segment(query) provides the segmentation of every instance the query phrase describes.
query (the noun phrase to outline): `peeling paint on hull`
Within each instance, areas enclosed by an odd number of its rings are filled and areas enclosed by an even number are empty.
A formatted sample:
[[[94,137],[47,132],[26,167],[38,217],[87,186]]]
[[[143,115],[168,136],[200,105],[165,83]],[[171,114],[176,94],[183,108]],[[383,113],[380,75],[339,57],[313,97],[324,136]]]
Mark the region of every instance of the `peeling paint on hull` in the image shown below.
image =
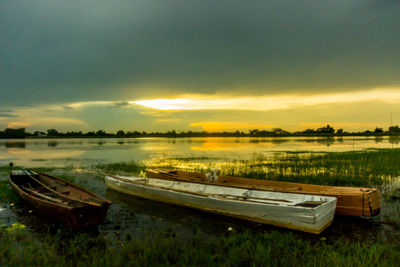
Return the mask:
[[[113,190],[147,199],[198,209],[203,211],[215,213],[252,221],[311,233],[319,234],[331,224],[335,212],[336,202],[336,198],[330,197],[292,194],[224,187],[172,181],[168,181],[148,178],[143,178],[120,176],[106,176],[105,180],[107,187]],[[307,202],[314,202],[320,201],[322,203],[314,207],[305,207],[300,204]]]

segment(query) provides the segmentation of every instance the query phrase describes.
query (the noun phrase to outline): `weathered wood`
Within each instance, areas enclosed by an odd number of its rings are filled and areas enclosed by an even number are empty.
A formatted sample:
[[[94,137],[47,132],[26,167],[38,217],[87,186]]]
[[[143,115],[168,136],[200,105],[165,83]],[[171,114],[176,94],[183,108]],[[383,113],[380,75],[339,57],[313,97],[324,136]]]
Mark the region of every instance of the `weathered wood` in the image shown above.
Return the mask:
[[[74,228],[79,228],[102,223],[104,220],[111,202],[97,195],[78,186],[46,174],[30,171],[28,172],[18,171],[10,171],[9,176],[9,181],[12,187],[22,199],[26,201],[37,211],[45,215],[64,222],[70,225]],[[41,190],[40,192],[35,191],[34,188]],[[68,192],[68,197],[63,193]]]
[[[72,197],[67,196],[66,193],[68,193],[71,191],[62,192],[62,193],[55,190],[49,186],[48,186],[40,180],[27,173],[26,175],[34,181],[41,185],[42,187],[51,192],[59,197],[63,199],[80,203],[85,204],[91,205],[99,207],[103,206],[101,204],[91,201],[79,199]]]
[[[29,188],[23,187],[22,186],[23,190],[25,190],[37,196],[45,199],[49,201],[57,203],[61,203],[65,204],[64,201],[61,200],[53,197],[50,197],[44,194],[37,192],[36,191]]]
[[[374,188],[341,187],[337,186],[326,186],[307,184],[266,180],[244,178],[229,176],[219,176],[217,181],[208,181],[203,173],[192,172],[164,169],[159,169],[155,170],[148,170],[145,176],[152,178],[180,181],[188,181],[196,183],[209,184],[232,187],[265,190],[279,192],[306,194],[310,194],[337,197],[336,215],[355,216],[364,216],[366,217],[379,215],[380,209],[380,193],[378,189]]]

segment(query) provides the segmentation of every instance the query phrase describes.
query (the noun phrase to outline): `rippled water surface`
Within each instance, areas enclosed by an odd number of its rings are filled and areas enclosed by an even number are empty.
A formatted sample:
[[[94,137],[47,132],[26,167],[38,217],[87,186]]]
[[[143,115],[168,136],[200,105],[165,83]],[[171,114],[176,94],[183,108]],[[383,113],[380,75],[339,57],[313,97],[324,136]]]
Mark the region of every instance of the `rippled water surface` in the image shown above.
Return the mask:
[[[282,154],[293,152],[327,152],[356,151],[374,148],[400,148],[400,139],[385,137],[380,138],[368,137],[312,138],[145,138],[61,139],[0,140],[0,166],[6,166],[11,161],[19,166],[48,168],[49,174],[70,180],[111,200],[113,204],[110,208],[106,222],[98,228],[99,231],[111,235],[128,233],[132,236],[140,237],[151,231],[174,231],[183,239],[191,238],[194,234],[206,237],[236,231],[248,230],[252,231],[287,230],[248,222],[189,209],[141,199],[108,190],[104,183],[104,176],[94,167],[102,163],[138,162],[148,166],[156,166],[158,162],[169,160],[174,164],[205,164],[216,161],[222,163],[248,159],[261,155],[272,160],[277,153]],[[352,218],[335,218],[333,224],[323,234],[334,239],[343,235],[353,238],[365,238],[373,240],[387,236],[399,235],[399,231],[393,231],[383,219],[390,213],[384,212],[380,219],[362,221]],[[41,225],[50,223],[23,203],[2,203],[0,210],[1,224],[9,225],[17,221],[27,225],[31,229],[38,231],[45,229]],[[383,208],[393,214],[399,214],[399,206],[395,203],[383,203]],[[6,181],[7,174],[4,168],[0,176],[0,181]]]
[[[400,147],[400,139],[396,137],[367,137],[319,138],[315,137],[303,138],[220,138],[208,137],[206,138],[135,138],[69,139],[70,138],[58,139],[0,140],[0,165],[5,166],[10,160],[21,166],[40,167],[46,166],[53,167],[61,167],[78,164],[84,166],[90,164],[102,162],[143,161],[163,158],[202,157],[233,159],[238,158],[243,159],[248,158],[256,154],[271,155],[276,152],[287,151],[346,151],[361,150],[369,148],[395,148]]]

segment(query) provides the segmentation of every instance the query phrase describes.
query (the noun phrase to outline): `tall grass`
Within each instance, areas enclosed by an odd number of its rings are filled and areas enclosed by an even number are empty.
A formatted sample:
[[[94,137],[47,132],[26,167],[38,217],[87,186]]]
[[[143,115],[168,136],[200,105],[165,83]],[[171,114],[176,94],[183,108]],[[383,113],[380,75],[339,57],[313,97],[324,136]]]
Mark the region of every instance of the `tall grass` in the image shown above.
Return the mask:
[[[399,210],[398,200],[394,200],[382,208],[390,209],[383,218],[385,225],[394,229],[389,232],[393,238],[387,239],[355,241],[345,237],[329,236],[325,238],[305,236],[286,231],[257,231],[215,236],[205,240],[194,234],[192,239],[183,241],[169,231],[149,232],[145,238],[135,239],[126,236],[122,239],[116,239],[112,233],[102,234],[82,233],[66,235],[64,229],[54,233],[39,234],[23,230],[11,231],[0,231],[0,266],[143,266],[170,265],[185,266],[189,265],[202,266],[216,265],[229,266],[260,265],[277,266],[397,266],[400,261],[400,255],[399,221]],[[172,167],[205,172],[212,168],[219,168],[223,174],[256,178],[333,185],[385,186],[400,176],[400,149],[391,150],[371,150],[356,152],[320,153],[277,153],[272,157],[258,154],[249,159],[239,160],[200,158],[165,159],[158,162],[129,162],[97,165],[100,172],[142,174],[147,168]],[[0,203],[8,202],[16,195],[9,193],[6,182],[0,182]]]
[[[320,153],[304,152],[290,153],[288,152],[276,153],[273,157],[260,154],[255,154],[252,158],[240,160],[221,159],[193,158],[191,161],[187,158],[172,158],[161,159],[156,162],[152,161],[142,163],[134,162],[105,164],[97,166],[103,171],[114,172],[137,173],[143,173],[146,169],[163,167],[176,168],[205,172],[211,169],[216,168],[221,170],[221,174],[226,175],[239,176],[251,178],[328,185],[355,186],[381,186],[389,183],[400,176],[400,149],[381,149],[379,150],[370,150],[351,152],[332,152]]]
[[[279,154],[272,160],[259,156],[249,160],[239,160],[223,164],[221,170],[224,175],[234,175],[262,179],[276,180],[308,183],[325,185],[360,186],[380,186],[384,184],[389,183],[400,176],[400,150],[391,150],[372,150],[353,152],[305,153],[287,153]]]
[[[110,244],[106,236],[93,236],[86,234],[80,234],[70,237],[64,237],[59,234],[55,235],[47,235],[38,240],[25,230],[12,233],[0,232],[0,265],[5,266],[152,266],[158,265],[199,266],[221,265],[226,266],[261,266],[265,265],[273,266],[394,266],[400,261],[400,255],[397,244],[349,242],[343,239],[335,240],[306,240],[298,237],[292,233],[269,232],[257,234],[248,232],[233,234],[229,236],[211,239],[206,241],[196,237],[192,241],[183,243],[172,234],[152,234],[142,240],[134,239],[121,241],[118,246]]]
[[[117,162],[119,163],[104,164],[100,164],[96,166],[99,169],[103,172],[112,174],[116,172],[121,173],[140,173],[145,171],[146,170],[146,166],[142,164],[134,162]]]

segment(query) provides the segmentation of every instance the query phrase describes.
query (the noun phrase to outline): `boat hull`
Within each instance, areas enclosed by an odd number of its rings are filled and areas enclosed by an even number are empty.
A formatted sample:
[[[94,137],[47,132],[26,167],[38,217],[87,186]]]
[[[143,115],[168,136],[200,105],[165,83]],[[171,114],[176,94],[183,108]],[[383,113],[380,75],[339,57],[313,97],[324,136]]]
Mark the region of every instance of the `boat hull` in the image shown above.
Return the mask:
[[[95,206],[84,204],[68,205],[60,203],[54,203],[54,202],[39,198],[23,190],[20,185],[16,183],[16,179],[28,179],[22,175],[11,175],[10,173],[9,181],[14,191],[38,213],[52,218],[65,223],[73,228],[77,229],[100,224],[104,222],[108,209],[111,204],[109,201],[105,201],[100,205]],[[73,186],[78,190],[79,187],[70,183],[63,181],[63,182]],[[94,194],[82,189],[86,193]],[[55,178],[58,182],[62,180]],[[49,177],[51,176],[45,175]]]
[[[262,190],[267,190],[279,192],[296,193],[303,194],[329,196],[337,198],[336,215],[345,216],[358,216],[371,217],[379,215],[380,211],[380,191],[375,188],[360,188],[350,187],[326,186],[307,184],[266,180],[243,178],[231,176],[218,176],[217,181],[208,181],[203,173],[172,170],[150,170],[146,172],[146,176],[150,178],[164,179],[168,180],[187,181],[198,183],[243,188],[252,188]]]
[[[318,234],[331,224],[335,212],[336,198],[322,197],[322,199],[327,202],[315,208],[305,208],[294,206],[282,206],[275,203],[254,203],[218,197],[218,194],[206,194],[205,191],[219,192],[220,188],[206,188],[202,191],[190,192],[177,189],[175,188],[193,188],[193,184],[175,182],[174,186],[175,190],[171,189],[171,184],[167,185],[157,182],[155,186],[149,186],[148,182],[141,182],[129,181],[129,177],[106,176],[105,181],[108,188],[123,193],[128,194],[147,199],[201,210],[256,222],[266,224],[312,233]],[[156,186],[162,184],[162,187]],[[146,180],[141,179],[143,181],[150,181]],[[255,194],[255,192],[250,193]]]

